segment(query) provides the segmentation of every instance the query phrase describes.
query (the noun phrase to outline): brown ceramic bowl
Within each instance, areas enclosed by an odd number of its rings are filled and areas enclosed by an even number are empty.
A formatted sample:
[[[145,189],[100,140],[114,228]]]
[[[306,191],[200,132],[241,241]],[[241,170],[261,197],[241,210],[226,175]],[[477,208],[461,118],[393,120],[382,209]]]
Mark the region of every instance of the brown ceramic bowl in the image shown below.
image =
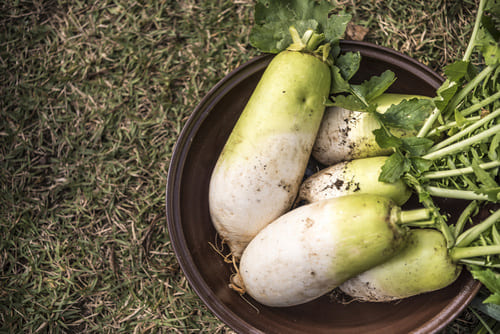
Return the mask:
[[[216,240],[216,233],[211,222],[208,205],[208,188],[210,176],[219,154],[236,121],[272,56],[260,56],[241,66],[219,82],[200,103],[191,116],[178,139],[170,164],[167,186],[167,219],[170,238],[179,263],[191,286],[211,311],[226,324],[240,333],[388,333],[433,333],[442,329],[465,308],[480,288],[479,284],[465,271],[454,284],[442,290],[410,298],[394,303],[357,303],[341,304],[326,296],[300,306],[285,308],[272,308],[261,305],[249,297],[245,300],[237,293],[227,288],[232,269],[209,245]],[[359,74],[353,80],[359,82],[390,68],[398,77],[390,92],[419,94],[433,96],[437,87],[443,82],[441,77],[420,63],[396,51],[364,42],[343,41],[341,45],[342,51],[360,51],[363,60]],[[445,200],[442,205],[452,212],[463,203]]]

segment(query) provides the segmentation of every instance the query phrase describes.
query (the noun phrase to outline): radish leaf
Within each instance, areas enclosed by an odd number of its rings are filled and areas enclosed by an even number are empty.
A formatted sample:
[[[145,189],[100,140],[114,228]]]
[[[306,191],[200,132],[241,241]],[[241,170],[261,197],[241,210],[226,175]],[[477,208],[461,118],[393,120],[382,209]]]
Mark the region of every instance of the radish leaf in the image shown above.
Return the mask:
[[[388,126],[410,130],[418,130],[434,108],[434,105],[431,100],[414,98],[409,100],[404,100],[396,105],[391,105],[385,113],[379,114],[379,118]]]
[[[351,20],[351,15],[335,15],[329,16],[329,12],[331,12],[335,7],[327,1],[301,0],[289,0],[285,1],[271,0],[260,0],[256,2],[254,15],[255,23],[250,34],[250,44],[263,52],[276,53],[283,51],[293,42],[289,32],[291,26],[295,27],[301,36],[310,28],[319,34],[323,33],[325,37],[325,43],[336,44],[344,34],[347,24]]]
[[[369,102],[383,93],[396,81],[395,73],[387,69],[379,76],[373,76],[368,80],[359,85],[352,85],[352,88],[356,95],[363,97],[365,101]]]
[[[415,137],[409,137],[405,138],[402,138],[402,148],[412,156],[420,156],[425,153],[427,152],[427,151],[434,143],[433,141],[427,138]]]
[[[334,94],[349,92],[351,90],[351,86],[342,74],[342,72],[340,68],[335,65],[331,67],[332,80],[331,87],[331,93]],[[364,104],[361,104],[361,107],[364,108]]]
[[[470,271],[474,278],[478,280],[487,287],[491,294],[488,298],[484,300],[484,303],[491,303],[495,304],[500,305],[500,275],[488,268],[486,269],[474,268],[470,270]]]
[[[350,80],[354,74],[358,71],[360,65],[361,57],[360,52],[347,52],[347,53],[340,55],[337,59],[335,63],[339,69],[342,76],[346,81]]]
[[[403,141],[402,139],[391,134],[390,132],[383,128],[380,128],[373,131],[377,144],[382,148],[398,148],[402,146],[403,145]]]
[[[444,73],[449,80],[458,82],[459,81],[466,75],[469,69],[469,62],[461,60],[458,60],[454,62],[445,66],[444,69]]]
[[[358,111],[367,111],[367,107],[366,103],[354,95],[350,94],[352,95],[338,95],[332,98],[333,102],[329,103],[327,103],[327,106],[335,106],[347,109],[347,110]]]
[[[400,179],[405,173],[409,171],[411,167],[411,163],[409,159],[405,157],[399,152],[395,152],[387,159],[386,163],[382,166],[382,170],[379,176],[379,181],[390,183],[393,183]]]

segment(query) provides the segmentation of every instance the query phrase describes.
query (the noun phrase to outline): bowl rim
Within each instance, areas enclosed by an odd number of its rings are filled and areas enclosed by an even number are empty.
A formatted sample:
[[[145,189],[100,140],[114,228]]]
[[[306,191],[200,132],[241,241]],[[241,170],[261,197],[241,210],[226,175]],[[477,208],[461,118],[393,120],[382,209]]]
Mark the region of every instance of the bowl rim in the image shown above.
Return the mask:
[[[166,200],[167,232],[179,265],[190,286],[211,312],[224,323],[237,332],[256,333],[263,333],[239,317],[217,298],[197,268],[193,266],[194,260],[188,247],[182,225],[177,225],[173,222],[180,220],[180,201],[175,198],[175,189],[180,189],[183,170],[189,150],[184,147],[191,144],[192,136],[201,125],[208,115],[209,106],[215,103],[217,99],[213,93],[220,91],[224,92],[236,84],[242,81],[257,70],[266,68],[269,61],[276,55],[268,54],[261,54],[243,63],[227,74],[210,89],[194,109],[182,129],[174,146],[169,165],[166,187]],[[423,76],[437,89],[444,81],[443,77],[422,63],[396,50],[369,42],[362,41],[340,40],[341,52],[358,51],[363,55],[374,59],[387,61],[389,57],[391,64],[409,66],[419,71],[418,76]],[[455,318],[473,299],[481,287],[481,283],[476,280],[473,284],[469,284],[466,289],[461,291],[444,310],[428,321],[415,329],[414,333],[435,333],[445,328],[451,319]]]

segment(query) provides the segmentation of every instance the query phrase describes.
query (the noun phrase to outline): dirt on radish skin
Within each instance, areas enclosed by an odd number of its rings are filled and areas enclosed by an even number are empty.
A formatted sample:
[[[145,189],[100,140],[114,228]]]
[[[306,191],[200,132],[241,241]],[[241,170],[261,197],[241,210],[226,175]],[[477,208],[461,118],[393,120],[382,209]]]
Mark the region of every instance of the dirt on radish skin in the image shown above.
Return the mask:
[[[301,136],[296,134],[282,135],[267,138],[275,144],[264,147],[253,147],[254,158],[235,160],[227,164],[228,168],[218,170],[212,177],[213,191],[217,190],[221,194],[212,197],[211,215],[214,217],[213,221],[219,233],[229,245],[233,255],[238,257],[241,252],[260,229],[281,213],[286,212],[292,206],[297,187],[297,172],[290,168],[285,168],[296,165],[296,157],[307,155],[307,136]],[[262,156],[268,156],[268,159],[261,159]],[[282,178],[274,177],[279,173]],[[237,224],[235,220],[239,220],[242,224]],[[238,190],[238,195],[233,194]]]
[[[397,225],[401,210],[393,201],[383,196],[367,195],[352,195],[329,199],[302,206],[287,213],[263,229],[248,245],[241,258],[238,277],[235,281],[253,298],[264,305],[280,307],[302,304],[319,297],[341,284],[348,279],[390,258],[403,246],[407,229]]]
[[[213,223],[221,237],[230,247],[232,255],[239,258],[246,245],[263,227],[290,209],[296,196],[306,168],[314,142],[325,108],[324,104],[330,88],[330,71],[328,65],[313,55],[300,52],[283,51],[272,60],[263,75],[236,124],[217,162],[211,177],[209,188],[209,208]]]
[[[325,166],[330,166],[343,161],[378,156],[390,155],[393,151],[392,149],[382,148],[377,144],[373,131],[381,127],[374,115],[369,112],[357,111],[353,111],[338,107],[328,107],[325,112],[312,153],[314,158]],[[428,97],[413,95],[385,93],[375,99],[372,103],[377,104],[377,112],[384,113],[391,105],[399,103],[404,100],[413,98],[428,99]],[[405,137],[416,134],[402,129],[394,128],[390,130],[396,137]]]
[[[411,191],[402,180],[391,183],[381,182],[377,180],[382,168],[388,157],[382,156],[354,160],[342,162],[323,169],[307,178],[300,186],[296,203],[309,203],[324,199],[352,194],[365,194],[365,193],[385,196],[391,199],[399,205],[403,205],[411,196]]]

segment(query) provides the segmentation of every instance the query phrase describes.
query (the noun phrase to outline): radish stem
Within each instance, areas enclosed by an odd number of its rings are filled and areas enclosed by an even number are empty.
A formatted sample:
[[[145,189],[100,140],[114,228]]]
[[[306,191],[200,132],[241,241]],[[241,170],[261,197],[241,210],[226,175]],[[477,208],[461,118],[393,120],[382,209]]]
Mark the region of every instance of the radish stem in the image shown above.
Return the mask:
[[[405,225],[416,221],[427,220],[430,216],[430,210],[426,208],[423,208],[419,209],[401,211],[399,212],[398,223],[401,224]]]
[[[291,26],[290,25],[289,30],[293,43],[286,49],[293,51],[303,51],[306,46],[295,27]]]
[[[434,108],[430,115],[425,122],[419,131],[417,135],[417,137],[425,137],[428,133],[432,127],[434,123],[440,115],[442,111],[438,108]]]
[[[453,260],[457,262],[461,260],[461,259],[474,257],[491,255],[496,254],[500,254],[500,245],[491,245],[489,246],[484,246],[462,247],[455,247],[450,250],[450,255]]]
[[[472,33],[466,50],[463,56],[462,60],[465,61],[469,61],[473,50],[476,45],[475,41],[481,24],[481,20],[483,15],[484,8],[486,1],[480,1],[478,7],[474,25]]]
[[[436,228],[436,224],[435,220],[431,220],[433,219],[429,220],[418,221],[408,222],[403,225],[409,227],[430,228]]]
[[[465,174],[469,174],[474,172],[472,167],[466,167],[462,168],[449,170],[445,170],[429,172],[422,174],[421,178],[425,180],[433,179],[437,179],[441,178],[459,176]],[[478,166],[484,170],[494,168],[500,166],[500,161],[496,160],[481,164]]]
[[[302,38],[302,42],[306,45],[308,44],[310,40],[313,35],[314,31],[311,29],[307,29]]]
[[[500,234],[497,229],[495,224],[494,226],[493,224],[492,229],[492,237],[493,241],[496,245],[500,245]]]
[[[477,129],[491,120],[495,118],[500,115],[500,108],[494,111],[478,121],[462,130],[450,137],[440,142],[429,149],[429,153],[437,151],[437,150],[447,146],[463,137]]]
[[[309,38],[307,42],[306,43],[306,49],[310,51],[315,51],[320,44],[321,43],[323,42],[325,38],[323,34],[313,33]]]
[[[478,208],[478,202],[476,201],[471,201],[464,210],[461,214],[457,220],[455,227],[454,235],[456,239],[460,234],[461,234],[465,225],[474,211]]]
[[[489,129],[462,141],[448,146],[436,151],[426,154],[422,158],[429,160],[435,160],[445,156],[451,154],[458,152],[470,146],[495,134],[500,131],[500,124],[497,124]]]
[[[435,128],[430,131],[427,135],[429,137],[440,133],[441,132],[448,130],[455,127],[459,127],[456,121],[453,121],[441,126]],[[481,116],[475,116],[467,118],[463,121],[463,124],[470,124],[475,122],[481,119]]]
[[[485,67],[481,72],[470,81],[455,95],[451,99],[445,109],[445,115],[454,110],[471,91],[477,86],[489,75],[495,70],[495,66],[490,65]]]
[[[486,98],[479,102],[474,104],[467,108],[460,111],[460,113],[464,116],[470,115],[472,113],[495,101],[499,99],[500,97],[500,91]]]
[[[455,242],[455,238],[450,229],[443,216],[439,212],[439,208],[437,208],[432,199],[428,196],[423,196],[420,200],[424,205],[424,206],[430,210],[432,214],[435,221],[435,227],[442,233],[445,238],[448,248],[454,247]],[[429,190],[424,188],[414,176],[406,172],[405,177],[407,184],[415,189],[416,193],[422,194]]]
[[[488,229],[493,225],[498,222],[500,222],[500,209],[493,213],[486,219],[479,224],[469,229],[465,232],[460,235],[457,239],[456,244],[457,247],[464,247],[468,245],[479,237],[479,235]]]
[[[444,115],[451,111],[455,109],[459,104],[467,95],[471,91],[477,86],[481,83],[481,81],[494,71],[496,67],[491,65],[489,65],[482,70],[476,77],[465,85],[457,94],[453,96],[444,110],[445,110]],[[419,131],[416,137],[423,137],[427,136],[433,125],[438,118],[442,113],[439,108],[435,108],[432,112]],[[491,102],[489,97],[486,101],[482,101],[481,104],[486,103],[479,107],[473,107],[479,109],[483,106],[495,101],[496,98],[491,98]],[[469,114],[476,110],[469,111],[464,116]]]
[[[443,188],[432,186],[426,186],[425,189],[431,196],[450,198],[458,199],[473,200],[486,200],[488,199],[487,195],[479,194],[474,192],[474,191]]]
[[[468,259],[464,258],[459,261],[463,264],[476,266],[480,266],[492,268],[500,268],[500,264],[486,264],[484,260],[480,260]]]

